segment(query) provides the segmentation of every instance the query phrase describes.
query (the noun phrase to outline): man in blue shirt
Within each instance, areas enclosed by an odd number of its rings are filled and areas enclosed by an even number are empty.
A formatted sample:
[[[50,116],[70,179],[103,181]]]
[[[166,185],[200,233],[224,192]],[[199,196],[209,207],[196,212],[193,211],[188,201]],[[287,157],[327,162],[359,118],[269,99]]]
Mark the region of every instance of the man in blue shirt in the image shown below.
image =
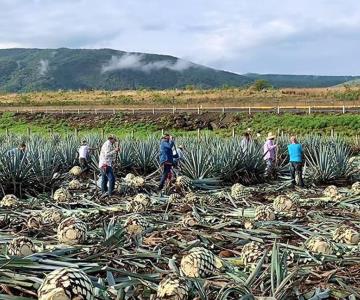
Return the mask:
[[[290,159],[292,184],[295,185],[296,183],[296,175],[298,175],[298,182],[301,187],[304,187],[304,184],[302,176],[303,158],[303,152],[302,145],[298,143],[298,142],[295,136],[290,137],[291,144],[288,145],[288,151]]]
[[[168,177],[174,162],[173,150],[172,149],[174,146],[174,141],[173,137],[168,134],[165,134],[162,138],[160,144],[160,165],[162,166],[163,170],[159,186],[159,190],[162,190],[164,186],[165,182]]]

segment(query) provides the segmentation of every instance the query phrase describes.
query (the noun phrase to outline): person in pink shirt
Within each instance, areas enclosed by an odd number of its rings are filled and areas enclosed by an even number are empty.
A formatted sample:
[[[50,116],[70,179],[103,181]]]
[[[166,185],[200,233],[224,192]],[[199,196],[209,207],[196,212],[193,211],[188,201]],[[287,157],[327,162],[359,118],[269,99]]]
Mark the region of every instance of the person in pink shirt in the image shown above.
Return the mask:
[[[266,169],[265,174],[267,175],[271,174],[272,169],[273,169],[276,157],[276,150],[277,146],[274,142],[276,136],[271,132],[270,132],[267,137],[267,139],[264,145],[264,159],[266,162]]]

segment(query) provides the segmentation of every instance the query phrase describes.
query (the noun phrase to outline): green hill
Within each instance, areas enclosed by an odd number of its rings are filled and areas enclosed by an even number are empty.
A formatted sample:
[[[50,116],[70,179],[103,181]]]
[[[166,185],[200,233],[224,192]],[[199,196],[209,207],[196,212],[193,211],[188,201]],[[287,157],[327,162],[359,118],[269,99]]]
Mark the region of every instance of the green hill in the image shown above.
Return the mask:
[[[191,85],[203,88],[220,87],[224,85],[239,86],[249,84],[252,80],[244,76],[228,72],[215,70],[170,56],[152,54],[130,53],[108,49],[91,50],[85,49],[62,49],[0,49],[0,91],[15,92],[67,89],[99,89],[112,90],[149,88],[156,89],[179,88]]]
[[[55,49],[20,49],[0,49],[0,92],[23,92],[49,90],[74,90],[81,89],[85,90],[100,89],[108,90],[139,89],[143,88],[156,89],[183,88],[190,85],[199,88],[213,88],[225,86],[247,86],[252,84],[255,80],[262,79],[269,81],[271,85],[277,88],[284,87],[329,87],[359,78],[350,76],[321,76],[258,74],[249,74],[241,75],[229,72],[221,71],[192,63],[172,56],[138,53],[131,53],[108,49],[69,49],[65,48]]]
[[[245,76],[254,80],[258,80],[261,79],[269,81],[270,84],[276,88],[285,88],[289,87],[296,88],[302,88],[325,87],[330,87],[341,84],[348,81],[356,79],[360,77],[354,76],[326,76],[304,75],[289,75],[267,74],[254,74],[245,74]]]

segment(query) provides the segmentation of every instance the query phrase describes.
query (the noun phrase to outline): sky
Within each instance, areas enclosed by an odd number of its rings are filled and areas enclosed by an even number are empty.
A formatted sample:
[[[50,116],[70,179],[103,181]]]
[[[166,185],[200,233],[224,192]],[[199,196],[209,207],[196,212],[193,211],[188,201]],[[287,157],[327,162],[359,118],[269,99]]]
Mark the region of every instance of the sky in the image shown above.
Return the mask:
[[[200,64],[237,73],[309,74],[318,75],[360,75],[360,0],[180,0],[4,0],[0,0],[0,48],[22,47],[27,48],[110,48],[119,50],[172,55]]]

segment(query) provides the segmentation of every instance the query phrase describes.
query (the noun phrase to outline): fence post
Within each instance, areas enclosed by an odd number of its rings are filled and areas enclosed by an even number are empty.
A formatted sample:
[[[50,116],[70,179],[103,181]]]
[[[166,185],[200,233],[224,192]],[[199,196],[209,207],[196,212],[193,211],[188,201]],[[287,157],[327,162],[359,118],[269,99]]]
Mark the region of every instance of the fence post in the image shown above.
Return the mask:
[[[78,109],[78,114],[80,114],[80,109]]]
[[[9,129],[7,127],[5,128],[6,136],[9,136]]]
[[[76,127],[74,130],[75,137],[78,137],[78,129]]]
[[[334,129],[332,127],[331,132],[331,137],[334,137]]]
[[[198,128],[197,131],[197,137],[200,141],[200,136],[201,138],[200,133],[200,128]]]
[[[173,105],[173,114],[175,114],[176,109]]]
[[[200,114],[200,106],[198,106],[198,114]]]
[[[132,113],[134,116],[135,112],[135,109],[132,109]]]
[[[94,110],[95,114],[97,114],[97,109]]]
[[[278,105],[277,110],[277,114],[280,114],[280,107]]]
[[[225,113],[225,107],[222,107],[222,113]]]
[[[311,114],[311,106],[309,106],[308,109],[308,114]]]
[[[154,116],[155,113],[155,108],[153,106],[152,112]]]
[[[248,110],[248,114],[251,115],[251,107],[249,107]]]
[[[235,138],[235,128],[232,128],[232,138]]]
[[[113,108],[113,113],[115,116],[116,113],[115,108]]]
[[[345,105],[343,105],[342,112],[344,115],[345,113]]]
[[[131,133],[131,137],[133,140],[134,136],[134,129],[132,129]]]
[[[162,129],[161,132],[162,138],[164,135],[164,129]]]

